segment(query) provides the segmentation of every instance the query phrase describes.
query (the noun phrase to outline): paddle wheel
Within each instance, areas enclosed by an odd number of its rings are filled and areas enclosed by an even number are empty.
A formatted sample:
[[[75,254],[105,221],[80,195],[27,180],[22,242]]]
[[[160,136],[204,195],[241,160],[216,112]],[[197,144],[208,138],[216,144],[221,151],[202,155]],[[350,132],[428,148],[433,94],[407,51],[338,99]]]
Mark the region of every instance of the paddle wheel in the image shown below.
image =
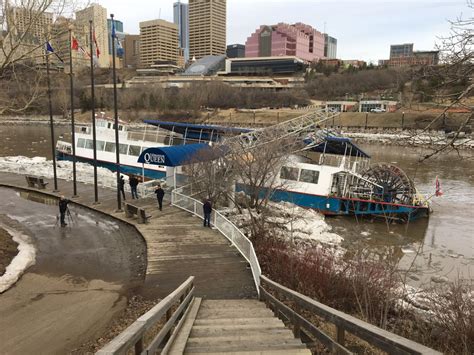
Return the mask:
[[[413,205],[416,197],[416,189],[412,180],[407,176],[405,172],[395,165],[384,163],[379,163],[370,167],[361,173],[361,177],[351,189],[354,197],[367,198],[372,200],[390,203],[408,205]]]

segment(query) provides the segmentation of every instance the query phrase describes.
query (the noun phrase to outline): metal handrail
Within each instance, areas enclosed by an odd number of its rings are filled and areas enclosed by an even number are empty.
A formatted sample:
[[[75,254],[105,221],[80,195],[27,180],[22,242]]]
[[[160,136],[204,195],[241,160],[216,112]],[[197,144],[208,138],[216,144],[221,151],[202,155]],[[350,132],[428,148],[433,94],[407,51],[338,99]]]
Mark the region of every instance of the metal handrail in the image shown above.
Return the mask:
[[[215,228],[230,241],[249,264],[251,268],[252,274],[257,292],[259,294],[260,286],[261,269],[252,242],[244,235],[240,229],[222,214],[214,209],[213,214],[212,223]],[[188,212],[202,219],[204,218],[203,213],[203,203],[193,198],[181,193],[186,186],[173,190],[171,194],[171,201],[172,205]]]

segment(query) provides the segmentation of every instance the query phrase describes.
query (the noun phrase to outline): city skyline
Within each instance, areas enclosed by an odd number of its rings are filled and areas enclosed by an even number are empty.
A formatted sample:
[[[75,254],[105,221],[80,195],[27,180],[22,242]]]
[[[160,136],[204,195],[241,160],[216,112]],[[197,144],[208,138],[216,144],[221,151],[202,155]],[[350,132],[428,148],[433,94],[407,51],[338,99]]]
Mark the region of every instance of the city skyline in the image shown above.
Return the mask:
[[[290,3],[282,0],[243,0],[237,1],[227,0],[227,44],[244,43],[254,30],[261,25],[271,25],[281,22],[291,23],[300,22],[307,23],[323,33],[325,31],[338,40],[338,59],[359,59],[375,62],[379,59],[389,59],[390,44],[405,43],[414,43],[417,50],[433,50],[438,37],[449,35],[449,24],[447,20],[453,20],[462,14],[466,16],[468,9],[464,0],[440,1],[433,2],[428,0],[416,1],[407,0],[382,2],[374,0],[357,1],[349,0],[338,2],[307,0],[297,0]],[[161,18],[173,22],[173,4],[176,0],[160,0],[159,5],[150,0],[142,0],[133,13],[129,11],[128,6],[112,0],[99,0],[100,4],[107,8],[109,14],[114,13],[117,18],[124,22],[124,31],[131,34],[138,34],[138,22]]]

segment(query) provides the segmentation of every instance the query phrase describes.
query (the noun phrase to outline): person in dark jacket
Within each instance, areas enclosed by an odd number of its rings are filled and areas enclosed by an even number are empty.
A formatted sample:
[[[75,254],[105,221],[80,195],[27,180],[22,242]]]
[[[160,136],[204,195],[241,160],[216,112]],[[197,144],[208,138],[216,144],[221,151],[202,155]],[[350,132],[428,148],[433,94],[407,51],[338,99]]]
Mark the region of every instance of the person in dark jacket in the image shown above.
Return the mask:
[[[139,182],[138,178],[134,175],[132,175],[129,180],[130,187],[131,189],[132,199],[138,199],[137,188]]]
[[[60,219],[61,227],[63,227],[67,226],[67,223],[65,221],[66,211],[67,213],[68,207],[68,203],[71,201],[67,200],[64,196],[61,196],[60,200],[58,206],[59,204]]]
[[[125,179],[124,181],[124,177],[125,176],[121,175],[119,181],[118,187],[120,192],[122,193],[123,199],[124,200],[126,200],[124,189]]]
[[[157,197],[159,208],[160,212],[162,209],[162,205],[165,192],[164,191],[161,187],[161,185],[157,185],[156,190],[155,188],[155,193]]]
[[[211,227],[210,224],[211,215],[212,211],[212,204],[210,200],[208,199],[204,202],[203,206],[204,220],[204,227]]]

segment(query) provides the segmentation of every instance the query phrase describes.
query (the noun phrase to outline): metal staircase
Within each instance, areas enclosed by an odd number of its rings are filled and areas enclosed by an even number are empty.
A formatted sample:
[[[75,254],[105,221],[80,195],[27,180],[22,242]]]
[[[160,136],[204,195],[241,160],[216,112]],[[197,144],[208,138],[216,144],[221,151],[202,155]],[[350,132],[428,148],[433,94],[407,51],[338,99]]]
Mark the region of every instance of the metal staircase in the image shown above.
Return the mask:
[[[222,141],[221,145],[223,146],[227,153],[242,152],[242,150],[249,151],[270,143],[278,141],[285,145],[289,145],[287,138],[294,137],[301,137],[302,142],[307,134],[313,133],[312,141],[311,145],[316,145],[322,142],[325,134],[330,131],[325,130],[319,131],[320,125],[327,121],[341,114],[337,112],[332,112],[328,113],[322,110],[316,110],[298,117],[278,124],[254,130],[253,131],[228,138]]]

